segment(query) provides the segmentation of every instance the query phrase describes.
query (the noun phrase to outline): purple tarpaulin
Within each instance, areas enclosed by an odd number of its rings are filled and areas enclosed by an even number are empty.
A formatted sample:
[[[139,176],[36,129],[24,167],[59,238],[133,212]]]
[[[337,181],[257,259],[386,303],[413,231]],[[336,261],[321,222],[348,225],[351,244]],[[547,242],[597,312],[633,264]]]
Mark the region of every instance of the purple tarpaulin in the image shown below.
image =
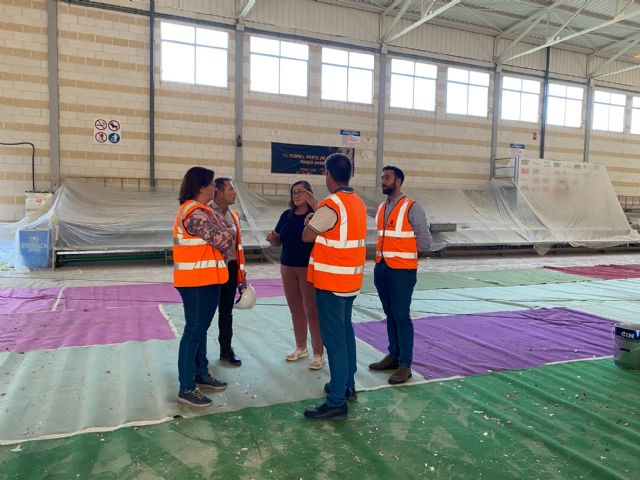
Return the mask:
[[[609,265],[582,266],[568,267],[562,267],[544,266],[545,269],[560,271],[565,273],[584,276],[589,276],[605,280],[622,279],[640,278],[640,265],[636,264],[632,264],[614,265]]]
[[[162,283],[34,289],[0,289],[0,351],[24,351],[76,346],[119,343],[131,340],[142,341],[153,339],[173,339],[174,335],[168,323],[158,309],[158,304],[169,303],[181,303],[180,295],[171,283]],[[259,298],[283,295],[281,279],[250,279]]]
[[[551,362],[611,355],[613,346],[612,334],[614,321],[583,312],[561,307],[461,315],[427,317],[414,320],[414,351],[412,368],[428,379],[481,374],[491,371],[510,370],[536,366]],[[385,321],[353,324],[357,336],[386,354],[388,345]]]
[[[55,303],[60,290],[59,288],[47,288],[41,289],[27,288],[21,289],[0,289],[0,314],[7,314],[21,312],[50,311]]]
[[[160,284],[141,284],[77,287],[34,289],[0,289],[0,314],[7,313],[21,313],[72,310],[87,310],[114,307],[141,306],[168,303],[183,303],[176,289],[169,282]],[[284,295],[281,278],[248,280],[256,290],[257,299]]]
[[[156,306],[133,306],[122,308],[108,308],[86,311],[64,311],[29,313],[18,313],[10,315],[0,315],[0,351],[25,351],[82,346],[112,344],[130,341],[144,341],[152,339],[168,340],[176,338],[167,321]]]
[[[248,278],[248,282],[253,286],[256,291],[256,298],[266,298],[271,297],[284,296],[284,292],[281,278],[258,279],[254,279]]]
[[[63,290],[57,310],[90,310],[112,307],[146,306],[164,303],[181,303],[181,299],[177,291],[172,284],[164,283],[160,284],[145,284],[75,287],[68,287]]]

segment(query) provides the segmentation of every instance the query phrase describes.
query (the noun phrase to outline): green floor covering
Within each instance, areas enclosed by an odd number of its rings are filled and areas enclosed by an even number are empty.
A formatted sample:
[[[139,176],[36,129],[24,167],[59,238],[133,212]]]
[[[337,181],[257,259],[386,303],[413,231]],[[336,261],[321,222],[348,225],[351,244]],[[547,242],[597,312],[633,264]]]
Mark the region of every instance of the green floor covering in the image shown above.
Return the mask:
[[[491,286],[507,286],[555,283],[584,282],[593,281],[592,277],[575,275],[557,271],[539,268],[525,269],[493,270],[448,272],[419,272],[415,289],[420,290],[484,287]],[[361,292],[366,293],[376,292],[373,280],[373,275],[366,275]]]
[[[0,444],[69,435],[93,429],[104,431],[126,425],[167,421],[176,415],[191,416],[207,414],[207,410],[189,408],[175,402],[178,390],[177,363],[179,339],[170,340],[131,341],[117,344],[21,352],[0,353]],[[208,334],[210,369],[214,375],[227,381],[230,387],[226,391],[210,395],[217,411],[231,411],[317,397],[329,378],[328,364],[316,372],[308,368],[310,357],[297,362],[286,362],[284,356],[296,347],[287,308],[259,305],[254,309],[235,313],[234,318],[234,348],[243,361],[242,368],[229,367],[218,361],[217,328],[214,324]],[[389,372],[373,372],[366,367],[369,363],[380,360],[382,354],[363,342],[357,341],[358,364],[357,381],[362,388],[372,388],[387,384]],[[164,310],[179,332],[183,330],[184,320],[182,304],[164,305]],[[414,372],[415,381],[422,377]]]
[[[159,422],[177,415],[192,416],[199,413],[176,404],[177,379],[175,372],[178,339],[171,341],[128,342],[124,344],[7,354],[0,355],[0,375],[14,379],[0,391],[0,407],[6,414],[0,425],[0,444],[55,435],[68,435],[94,428],[109,429],[137,422]],[[242,369],[223,367],[216,361],[212,362],[213,372],[231,383],[231,388],[226,392],[212,396],[218,410],[226,411],[310,398],[317,394],[317,385],[328,381],[327,368],[319,372],[308,371],[307,360],[293,364],[284,362],[283,357],[293,346],[293,335],[284,297],[260,299],[256,309],[236,314],[236,348],[246,363]],[[542,307],[567,306],[617,320],[635,320],[640,309],[640,279],[553,284],[415,291],[413,305],[413,316],[484,312]],[[368,388],[386,384],[386,375],[369,371],[365,366],[381,356],[365,344],[359,343],[358,385]],[[363,294],[358,297],[354,311],[354,321],[380,320],[383,316],[376,294]],[[164,309],[180,331],[183,323],[182,305],[167,305]],[[216,328],[209,333],[215,359]],[[42,392],[48,392],[41,399],[37,396]]]
[[[0,446],[0,472],[5,479],[133,478],[210,479],[335,479],[394,478],[489,479],[637,479],[640,450],[640,421],[638,391],[640,372],[621,370],[608,359],[560,364],[523,370],[360,393],[358,401],[350,404],[350,418],[345,422],[315,423],[304,420],[300,414],[308,401],[296,402],[190,419],[180,419],[154,426],[124,429],[102,434],[86,434],[65,439],[30,442],[19,446]]]

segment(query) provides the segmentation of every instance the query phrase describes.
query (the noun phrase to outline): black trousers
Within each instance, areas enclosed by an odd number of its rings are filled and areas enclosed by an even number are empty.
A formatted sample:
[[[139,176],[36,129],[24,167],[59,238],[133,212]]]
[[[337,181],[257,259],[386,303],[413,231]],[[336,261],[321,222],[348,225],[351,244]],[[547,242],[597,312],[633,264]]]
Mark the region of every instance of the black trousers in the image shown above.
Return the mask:
[[[233,321],[233,309],[238,283],[237,279],[238,269],[238,262],[234,260],[227,263],[229,278],[227,282],[221,286],[220,295],[220,300],[218,308],[218,322],[219,334],[218,339],[220,346],[220,354],[226,354],[231,348],[231,344],[233,333],[232,323]]]

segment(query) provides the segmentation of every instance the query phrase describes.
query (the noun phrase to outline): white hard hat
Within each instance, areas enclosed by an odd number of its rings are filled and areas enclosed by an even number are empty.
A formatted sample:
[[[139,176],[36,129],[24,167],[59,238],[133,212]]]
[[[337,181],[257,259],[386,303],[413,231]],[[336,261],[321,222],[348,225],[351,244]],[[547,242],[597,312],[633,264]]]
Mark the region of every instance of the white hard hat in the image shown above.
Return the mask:
[[[255,290],[252,285],[248,285],[245,289],[240,292],[240,296],[238,298],[235,302],[234,307],[240,309],[250,309],[254,307],[256,303],[256,295]]]

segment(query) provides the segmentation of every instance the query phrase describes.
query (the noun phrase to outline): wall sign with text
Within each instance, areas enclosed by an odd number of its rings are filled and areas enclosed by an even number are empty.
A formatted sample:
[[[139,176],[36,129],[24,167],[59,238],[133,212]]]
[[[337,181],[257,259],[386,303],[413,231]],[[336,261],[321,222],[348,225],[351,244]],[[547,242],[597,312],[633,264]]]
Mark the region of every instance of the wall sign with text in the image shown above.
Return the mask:
[[[272,154],[271,173],[324,175],[324,162],[326,157],[334,153],[342,153],[349,157],[354,165],[355,149],[350,147],[333,147],[309,145],[302,145],[279,143],[271,142],[271,148]]]

